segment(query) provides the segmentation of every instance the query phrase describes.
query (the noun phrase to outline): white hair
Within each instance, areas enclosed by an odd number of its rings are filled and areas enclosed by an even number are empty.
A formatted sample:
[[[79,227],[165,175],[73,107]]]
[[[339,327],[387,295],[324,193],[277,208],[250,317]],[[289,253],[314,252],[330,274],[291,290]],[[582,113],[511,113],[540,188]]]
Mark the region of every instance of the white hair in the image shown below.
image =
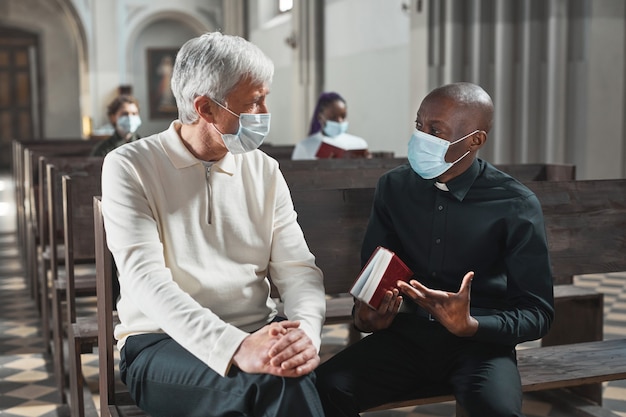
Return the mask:
[[[274,66],[271,60],[255,45],[240,37],[225,35],[218,32],[211,32],[189,40],[181,47],[177,54],[171,81],[171,87],[176,100],[180,121],[184,124],[193,124],[199,117],[194,108],[194,99],[199,96],[205,96],[222,103],[238,82],[247,77],[254,83],[265,84],[270,84],[273,78]]]

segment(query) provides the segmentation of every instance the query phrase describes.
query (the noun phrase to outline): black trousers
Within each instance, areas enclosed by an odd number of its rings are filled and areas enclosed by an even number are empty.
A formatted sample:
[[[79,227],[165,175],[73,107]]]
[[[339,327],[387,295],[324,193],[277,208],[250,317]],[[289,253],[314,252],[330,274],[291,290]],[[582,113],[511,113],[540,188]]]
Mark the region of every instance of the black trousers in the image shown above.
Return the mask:
[[[326,361],[316,370],[318,391],[327,417],[356,417],[363,410],[389,402],[452,393],[469,415],[478,417],[523,416],[521,410],[522,398],[520,377],[517,369],[514,347],[475,342],[452,335],[439,323],[411,314],[400,313],[389,329],[369,335]]]
[[[129,337],[121,351],[120,368],[121,377],[128,387],[131,395],[139,407],[154,417],[198,417],[221,416],[225,417],[246,416],[281,417],[303,416],[320,417],[324,416],[315,385],[314,374],[298,378],[285,378],[264,374],[252,374],[246,373],[233,366],[226,377],[222,377],[203,363],[168,336],[163,334],[147,334]]]

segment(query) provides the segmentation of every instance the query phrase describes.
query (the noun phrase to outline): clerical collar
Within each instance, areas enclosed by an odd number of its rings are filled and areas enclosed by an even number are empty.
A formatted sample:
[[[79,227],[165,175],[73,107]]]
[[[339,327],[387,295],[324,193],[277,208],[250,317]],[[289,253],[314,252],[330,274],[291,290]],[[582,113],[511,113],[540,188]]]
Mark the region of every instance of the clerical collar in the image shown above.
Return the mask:
[[[450,191],[445,183],[435,182],[434,185],[439,189],[443,191]]]

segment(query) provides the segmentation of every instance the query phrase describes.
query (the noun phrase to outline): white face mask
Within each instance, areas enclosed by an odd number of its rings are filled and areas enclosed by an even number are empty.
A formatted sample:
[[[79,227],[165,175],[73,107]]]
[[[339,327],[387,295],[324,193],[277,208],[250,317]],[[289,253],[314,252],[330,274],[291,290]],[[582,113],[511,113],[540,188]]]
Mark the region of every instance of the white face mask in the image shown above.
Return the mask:
[[[332,120],[326,120],[323,130],[324,134],[329,137],[335,137],[340,135],[346,132],[348,128],[348,121],[341,122],[337,122]]]
[[[117,119],[116,126],[118,133],[123,137],[128,136],[126,135],[135,133],[140,126],[142,122],[140,116],[136,115],[125,115],[121,116]]]
[[[413,134],[409,142],[408,149],[408,159],[413,170],[424,179],[432,179],[441,175],[450,169],[454,165],[471,152],[469,150],[454,162],[445,162],[445,156],[449,147],[450,146],[459,142],[479,131],[478,129],[461,138],[452,142],[447,141],[421,131],[416,130]]]
[[[225,134],[221,132],[216,128],[221,135],[227,149],[234,154],[239,154],[249,152],[258,148],[262,143],[269,132],[270,127],[271,113],[266,113],[258,114],[246,113],[236,114],[215,100],[212,100],[218,105],[229,112],[234,116],[239,118],[239,129],[237,133],[233,134]]]

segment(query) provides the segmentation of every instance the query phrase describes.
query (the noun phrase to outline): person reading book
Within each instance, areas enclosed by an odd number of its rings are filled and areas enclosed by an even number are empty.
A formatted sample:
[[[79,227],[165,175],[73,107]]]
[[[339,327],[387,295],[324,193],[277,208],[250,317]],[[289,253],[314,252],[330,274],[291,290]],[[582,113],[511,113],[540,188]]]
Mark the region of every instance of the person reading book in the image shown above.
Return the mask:
[[[357,328],[370,334],[332,357],[317,369],[317,386],[327,417],[358,416],[361,411],[392,401],[452,393],[469,416],[523,416],[520,377],[516,364],[515,345],[546,335],[554,318],[553,284],[543,217],[539,200],[526,186],[476,156],[484,145],[493,120],[492,98],[479,86],[469,83],[453,83],[436,88],[425,97],[418,110],[413,133],[408,144],[408,163],[383,175],[378,181],[371,215],[362,246],[362,262],[366,262],[377,247],[382,246],[396,253],[416,275],[408,283],[400,280],[397,288],[387,291],[379,307],[375,310],[357,299],[354,308],[354,323]]]
[[[329,158],[348,158],[369,157],[368,144],[363,138],[347,133],[348,126],[347,113],[347,104],[343,97],[335,92],[326,92],[319,96],[312,118],[308,137],[296,144],[292,153],[292,160],[311,160]]]

